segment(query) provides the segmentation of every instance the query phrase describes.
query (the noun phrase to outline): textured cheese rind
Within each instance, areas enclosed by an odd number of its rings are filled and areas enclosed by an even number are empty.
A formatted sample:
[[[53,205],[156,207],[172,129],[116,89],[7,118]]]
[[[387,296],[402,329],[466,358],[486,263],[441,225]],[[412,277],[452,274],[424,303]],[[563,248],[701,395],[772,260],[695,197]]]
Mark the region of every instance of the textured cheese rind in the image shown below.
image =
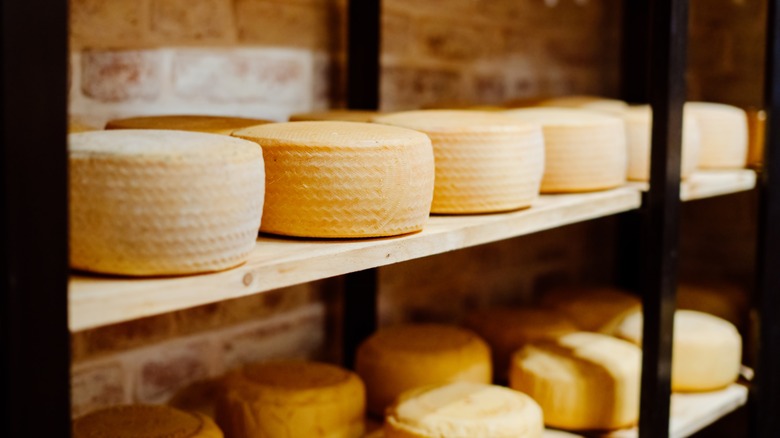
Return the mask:
[[[125,275],[176,275],[222,270],[242,264],[254,246],[261,219],[264,191],[264,174],[262,152],[256,144],[220,135],[174,131],[148,130],[117,130],[69,134],[70,196],[70,261],[73,268],[96,272]]]
[[[552,290],[544,294],[539,301],[541,305],[555,309],[570,318],[581,330],[612,334],[617,326],[628,315],[641,308],[641,301],[638,297],[617,289],[608,287],[585,287],[583,288],[568,288]]]
[[[160,405],[126,405],[112,407],[91,413],[77,419],[73,423],[72,428],[73,438],[101,438],[105,437],[120,438],[223,438],[223,433],[208,416],[198,413],[191,413]]]
[[[262,437],[295,438],[299,437],[322,438],[357,438],[364,435],[365,388],[359,377],[354,373],[332,365],[310,362],[276,361],[248,366],[227,376],[224,392],[217,400],[217,421],[229,438],[249,438]]]
[[[355,122],[315,121],[269,124],[235,132],[235,136],[253,141],[262,146],[266,165],[266,197],[261,231],[288,236],[335,238],[392,236],[421,230],[428,219],[433,192],[434,178],[434,160],[430,139],[422,133],[402,128]]]
[[[380,330],[361,344],[357,352],[355,369],[365,382],[367,389],[368,411],[381,416],[385,409],[403,392],[420,386],[458,381],[467,381],[479,383],[491,383],[492,374],[489,349],[485,342],[470,331],[452,326],[432,324],[420,324],[398,326]]]
[[[558,108],[526,108],[505,111],[503,114],[528,123],[541,124],[543,130],[545,147],[545,164],[541,187],[541,193],[581,192],[613,188],[625,184],[627,173],[627,153],[624,123],[620,118],[589,110]]]
[[[497,386],[467,382],[455,382],[446,384],[422,387],[405,392],[388,411],[385,426],[385,438],[541,438],[544,432],[542,410],[536,402],[525,394],[510,389]]]
[[[158,116],[145,116],[113,120],[107,123],[105,129],[144,129],[177,130],[229,135],[236,130],[273,122],[268,120],[221,116],[191,115],[160,115]]]
[[[679,310],[675,312],[672,360],[672,390],[679,392],[709,391],[724,388],[738,379],[741,364],[742,342],[741,337],[734,325],[725,320],[705,313],[688,310]],[[642,341],[642,312],[636,312],[625,318],[616,331],[617,336],[640,345]]]
[[[425,133],[432,139],[436,164],[436,176],[434,196],[431,208],[431,213],[457,214],[480,213],[504,211],[528,207],[537,199],[544,165],[544,144],[541,130],[538,125],[522,123],[497,113],[463,110],[422,110],[397,113],[375,117],[374,122],[415,129]]]
[[[527,345],[514,355],[510,375],[510,387],[527,394],[539,403],[542,408],[546,425],[569,430],[610,430],[634,425],[638,421],[640,384],[641,350],[631,343],[602,334],[582,332],[565,335],[554,341],[538,341]]]
[[[469,314],[464,322],[465,326],[472,330],[489,344],[493,361],[493,369],[497,379],[507,379],[511,357],[514,352],[530,342],[542,339],[553,339],[567,333],[579,330],[572,320],[563,313],[550,309],[527,307],[525,308],[499,308],[479,311]]]
[[[602,111],[612,113],[620,113],[629,107],[625,101],[596,96],[578,95],[574,96],[566,96],[546,99],[541,101],[536,105],[547,107],[577,108]]]
[[[289,117],[289,121],[340,121],[363,122],[370,122],[377,116],[381,114],[379,111],[363,110],[336,109],[327,111],[304,113],[294,114]]]
[[[740,108],[729,105],[703,102],[688,102],[685,106],[685,110],[694,116],[698,124],[701,135],[701,145],[699,167],[707,169],[732,168],[741,168],[745,166],[748,153],[748,129],[746,112]]]

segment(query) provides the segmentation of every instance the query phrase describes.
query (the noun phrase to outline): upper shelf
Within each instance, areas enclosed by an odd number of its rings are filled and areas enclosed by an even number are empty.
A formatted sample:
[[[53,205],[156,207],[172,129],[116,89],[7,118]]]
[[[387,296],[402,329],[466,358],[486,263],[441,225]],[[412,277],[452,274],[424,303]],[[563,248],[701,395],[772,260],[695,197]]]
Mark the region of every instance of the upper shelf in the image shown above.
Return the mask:
[[[735,170],[699,170],[682,182],[680,190],[680,198],[684,201],[688,201],[713,197],[750,190],[754,188],[756,184],[756,174],[753,170],[747,169],[739,169]],[[649,189],[649,184],[642,182],[635,182],[629,184],[645,192]]]

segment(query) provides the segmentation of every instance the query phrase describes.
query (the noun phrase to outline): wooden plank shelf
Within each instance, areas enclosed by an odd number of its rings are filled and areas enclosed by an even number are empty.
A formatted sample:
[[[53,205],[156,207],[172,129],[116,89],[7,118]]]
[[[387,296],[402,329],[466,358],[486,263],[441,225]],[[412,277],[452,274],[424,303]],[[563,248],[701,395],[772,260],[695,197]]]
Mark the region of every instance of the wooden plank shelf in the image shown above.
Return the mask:
[[[755,171],[748,169],[736,169],[734,170],[699,170],[682,182],[680,192],[680,197],[682,201],[689,201],[725,195],[751,190],[756,186],[756,175]],[[640,190],[645,191],[649,190],[649,184],[645,182],[633,182],[628,185],[636,187]]]

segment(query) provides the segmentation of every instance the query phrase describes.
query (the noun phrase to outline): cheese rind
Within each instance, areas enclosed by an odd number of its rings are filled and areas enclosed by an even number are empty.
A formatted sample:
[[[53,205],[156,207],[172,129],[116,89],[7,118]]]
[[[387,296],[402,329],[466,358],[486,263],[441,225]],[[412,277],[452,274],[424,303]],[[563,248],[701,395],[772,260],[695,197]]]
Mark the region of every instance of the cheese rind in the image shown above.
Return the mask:
[[[699,163],[699,167],[709,169],[718,169],[741,168],[746,165],[748,150],[748,125],[746,112],[740,108],[730,105],[702,102],[687,102],[685,106],[686,113],[692,114],[698,124],[701,135],[701,143]]]
[[[452,326],[432,324],[418,324],[398,326],[380,330],[361,344],[357,352],[355,369],[365,382],[367,389],[368,411],[381,416],[386,408],[394,402],[397,396],[403,392],[420,386],[457,381],[466,381],[480,383],[490,383],[492,375],[489,349],[485,342],[470,331]]]
[[[288,236],[338,238],[392,236],[421,230],[428,219],[433,192],[434,178],[434,160],[430,139],[422,133],[402,128],[355,122],[314,121],[268,124],[234,132],[234,136],[252,141],[262,146],[266,165],[266,198],[261,231]]]
[[[73,423],[72,428],[73,438],[96,438],[101,437],[124,438],[223,438],[222,432],[208,416],[198,413],[189,413],[166,406],[154,405],[127,405],[112,407],[91,413],[76,419]]]
[[[381,114],[379,111],[363,110],[337,109],[334,109],[325,111],[293,114],[289,118],[290,121],[340,121],[363,122],[371,122],[373,119]]]
[[[530,343],[514,355],[510,375],[510,387],[525,393],[537,401],[542,408],[546,425],[569,430],[610,430],[634,425],[638,421],[641,360],[641,350],[631,343],[602,334],[583,332],[577,332],[562,336],[554,341],[539,341]]]
[[[319,438],[358,438],[364,434],[365,390],[363,383],[356,374],[332,365],[311,362],[276,361],[251,365],[226,376],[224,393],[217,400],[216,419],[229,438],[279,437],[284,438],[306,437]]]
[[[537,403],[525,394],[504,387],[468,382],[454,382],[446,384],[422,387],[405,392],[388,411],[384,430],[386,438],[480,438],[541,438],[544,431],[541,409]]]
[[[628,105],[625,101],[597,96],[579,95],[572,95],[545,99],[537,103],[537,106],[550,107],[571,108],[575,108],[602,111],[610,113],[619,113],[627,109]]]
[[[420,110],[385,115],[374,118],[375,122],[418,130],[428,135],[432,140],[436,164],[435,190],[431,209],[431,213],[456,214],[481,213],[512,210],[528,207],[537,199],[544,163],[544,147],[541,129],[538,125],[523,123],[497,113],[463,110]]]
[[[145,116],[112,120],[107,123],[105,129],[144,129],[177,130],[229,135],[236,130],[272,122],[268,120],[221,116],[191,115],[160,115],[158,116]]]
[[[641,300],[637,297],[621,290],[609,287],[582,287],[580,288],[564,288],[549,291],[541,297],[540,302],[541,306],[549,307],[561,312],[571,319],[581,330],[597,332],[612,335],[616,327],[628,315],[641,308]]]
[[[219,135],[173,131],[143,130],[117,130],[69,134],[70,196],[70,263],[74,269],[121,275],[177,275],[222,270],[242,264],[254,246],[261,219],[264,191],[264,174],[262,152],[254,143]]]

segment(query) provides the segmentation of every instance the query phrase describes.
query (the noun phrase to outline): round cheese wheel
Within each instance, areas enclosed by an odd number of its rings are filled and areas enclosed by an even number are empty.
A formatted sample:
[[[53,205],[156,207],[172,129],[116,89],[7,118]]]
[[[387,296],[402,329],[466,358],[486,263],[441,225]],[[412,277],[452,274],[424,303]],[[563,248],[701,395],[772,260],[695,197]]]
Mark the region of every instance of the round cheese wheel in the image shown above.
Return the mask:
[[[236,131],[235,136],[253,141],[262,146],[266,165],[266,198],[261,231],[288,236],[338,238],[389,236],[420,231],[428,219],[433,192],[434,176],[434,160],[430,139],[422,133],[402,128],[355,122],[313,121],[269,124]]]
[[[688,310],[679,310],[675,312],[674,324],[672,370],[672,390],[680,392],[706,391],[724,388],[738,379],[741,364],[742,340],[734,325],[723,319],[700,312]],[[635,312],[625,318],[616,331],[616,335],[640,346],[642,341],[642,312]]]
[[[748,149],[748,132],[747,117],[745,111],[737,107],[723,104],[700,102],[688,102],[685,106],[686,111],[692,114],[698,124],[701,135],[701,145],[699,167],[708,169],[729,168],[743,168],[746,164]]]
[[[70,198],[70,263],[73,268],[103,273],[127,275],[176,275],[222,270],[242,264],[254,247],[262,211],[265,181],[262,152],[256,144],[220,135],[174,131],[150,130],[117,130],[69,134]]]
[[[542,339],[553,339],[567,333],[578,331],[578,327],[563,313],[550,309],[527,307],[525,308],[498,308],[479,311],[469,314],[465,319],[464,324],[487,342],[490,347],[493,360],[493,368],[496,378],[500,380],[507,379],[510,362],[512,354],[529,342]]]
[[[240,129],[262,124],[271,123],[271,121],[258,119],[216,116],[194,115],[162,115],[158,116],[145,116],[113,120],[106,123],[106,129],[150,129],[177,130],[229,135],[234,131]]]
[[[417,324],[392,327],[378,331],[361,344],[357,352],[355,369],[365,382],[367,389],[368,410],[377,415],[383,415],[385,409],[404,391],[426,385],[458,381],[467,381],[479,383],[491,383],[491,373],[490,353],[487,345],[471,331],[452,326],[433,324]]]
[[[70,133],[78,133],[95,131],[100,129],[88,125],[80,121],[69,120],[68,124],[67,131],[70,135]]]
[[[551,98],[543,100],[536,105],[541,106],[567,108],[577,108],[601,111],[612,113],[619,113],[627,109],[628,105],[625,101],[597,96],[579,95],[566,96]]]
[[[587,332],[577,332],[565,335],[553,341],[538,341],[528,344],[514,355],[510,375],[510,386],[529,395],[541,405],[546,425],[558,428],[572,430],[608,430],[631,426],[638,421],[640,385],[641,350],[631,343],[606,335]]]
[[[217,422],[229,438],[280,437],[303,437],[358,438],[364,434],[365,390],[363,383],[356,374],[336,366],[320,363],[288,361],[275,361],[247,366],[226,376],[224,392],[217,400],[216,413]]]
[[[166,406],[154,405],[126,405],[113,407],[91,413],[77,419],[73,422],[72,429],[73,438],[91,438],[102,437],[125,438],[222,438],[223,434],[220,430],[208,416],[198,413],[189,413]]]
[[[333,110],[294,114],[289,117],[289,121],[341,121],[364,122],[371,122],[373,118],[381,114],[379,111],[365,110],[339,109],[331,109]]]
[[[581,109],[551,108],[525,108],[505,111],[503,114],[528,123],[541,124],[543,129],[545,146],[546,161],[541,186],[541,192],[548,193],[589,191],[613,188],[625,183],[627,174],[627,154],[624,124],[620,118],[605,114]]]
[[[767,116],[765,110],[753,108],[746,110],[748,125],[748,134],[749,138],[748,147],[748,164],[752,167],[759,168],[763,165],[766,134],[766,122]]]
[[[463,110],[420,110],[385,115],[373,119],[378,123],[401,126],[421,131],[429,135],[433,143],[436,166],[435,190],[431,212],[451,214],[478,213],[504,211],[528,207],[537,199],[544,163],[544,148],[541,130],[538,125],[522,123],[497,113]]]
[[[612,334],[619,323],[628,315],[637,310],[641,310],[641,300],[637,297],[626,292],[610,287],[583,287],[551,290],[543,295],[540,300],[541,305],[555,309],[570,318],[581,330]]]
[[[743,288],[733,285],[718,283],[708,283],[680,283],[677,292],[677,305],[679,309],[699,311],[727,320],[739,328],[747,321],[750,308],[749,292]]]
[[[388,411],[384,430],[386,438],[435,438],[448,437],[533,438],[541,438],[544,432],[542,411],[538,404],[526,394],[503,387],[469,382],[453,382],[445,384],[422,387],[405,392]]]

